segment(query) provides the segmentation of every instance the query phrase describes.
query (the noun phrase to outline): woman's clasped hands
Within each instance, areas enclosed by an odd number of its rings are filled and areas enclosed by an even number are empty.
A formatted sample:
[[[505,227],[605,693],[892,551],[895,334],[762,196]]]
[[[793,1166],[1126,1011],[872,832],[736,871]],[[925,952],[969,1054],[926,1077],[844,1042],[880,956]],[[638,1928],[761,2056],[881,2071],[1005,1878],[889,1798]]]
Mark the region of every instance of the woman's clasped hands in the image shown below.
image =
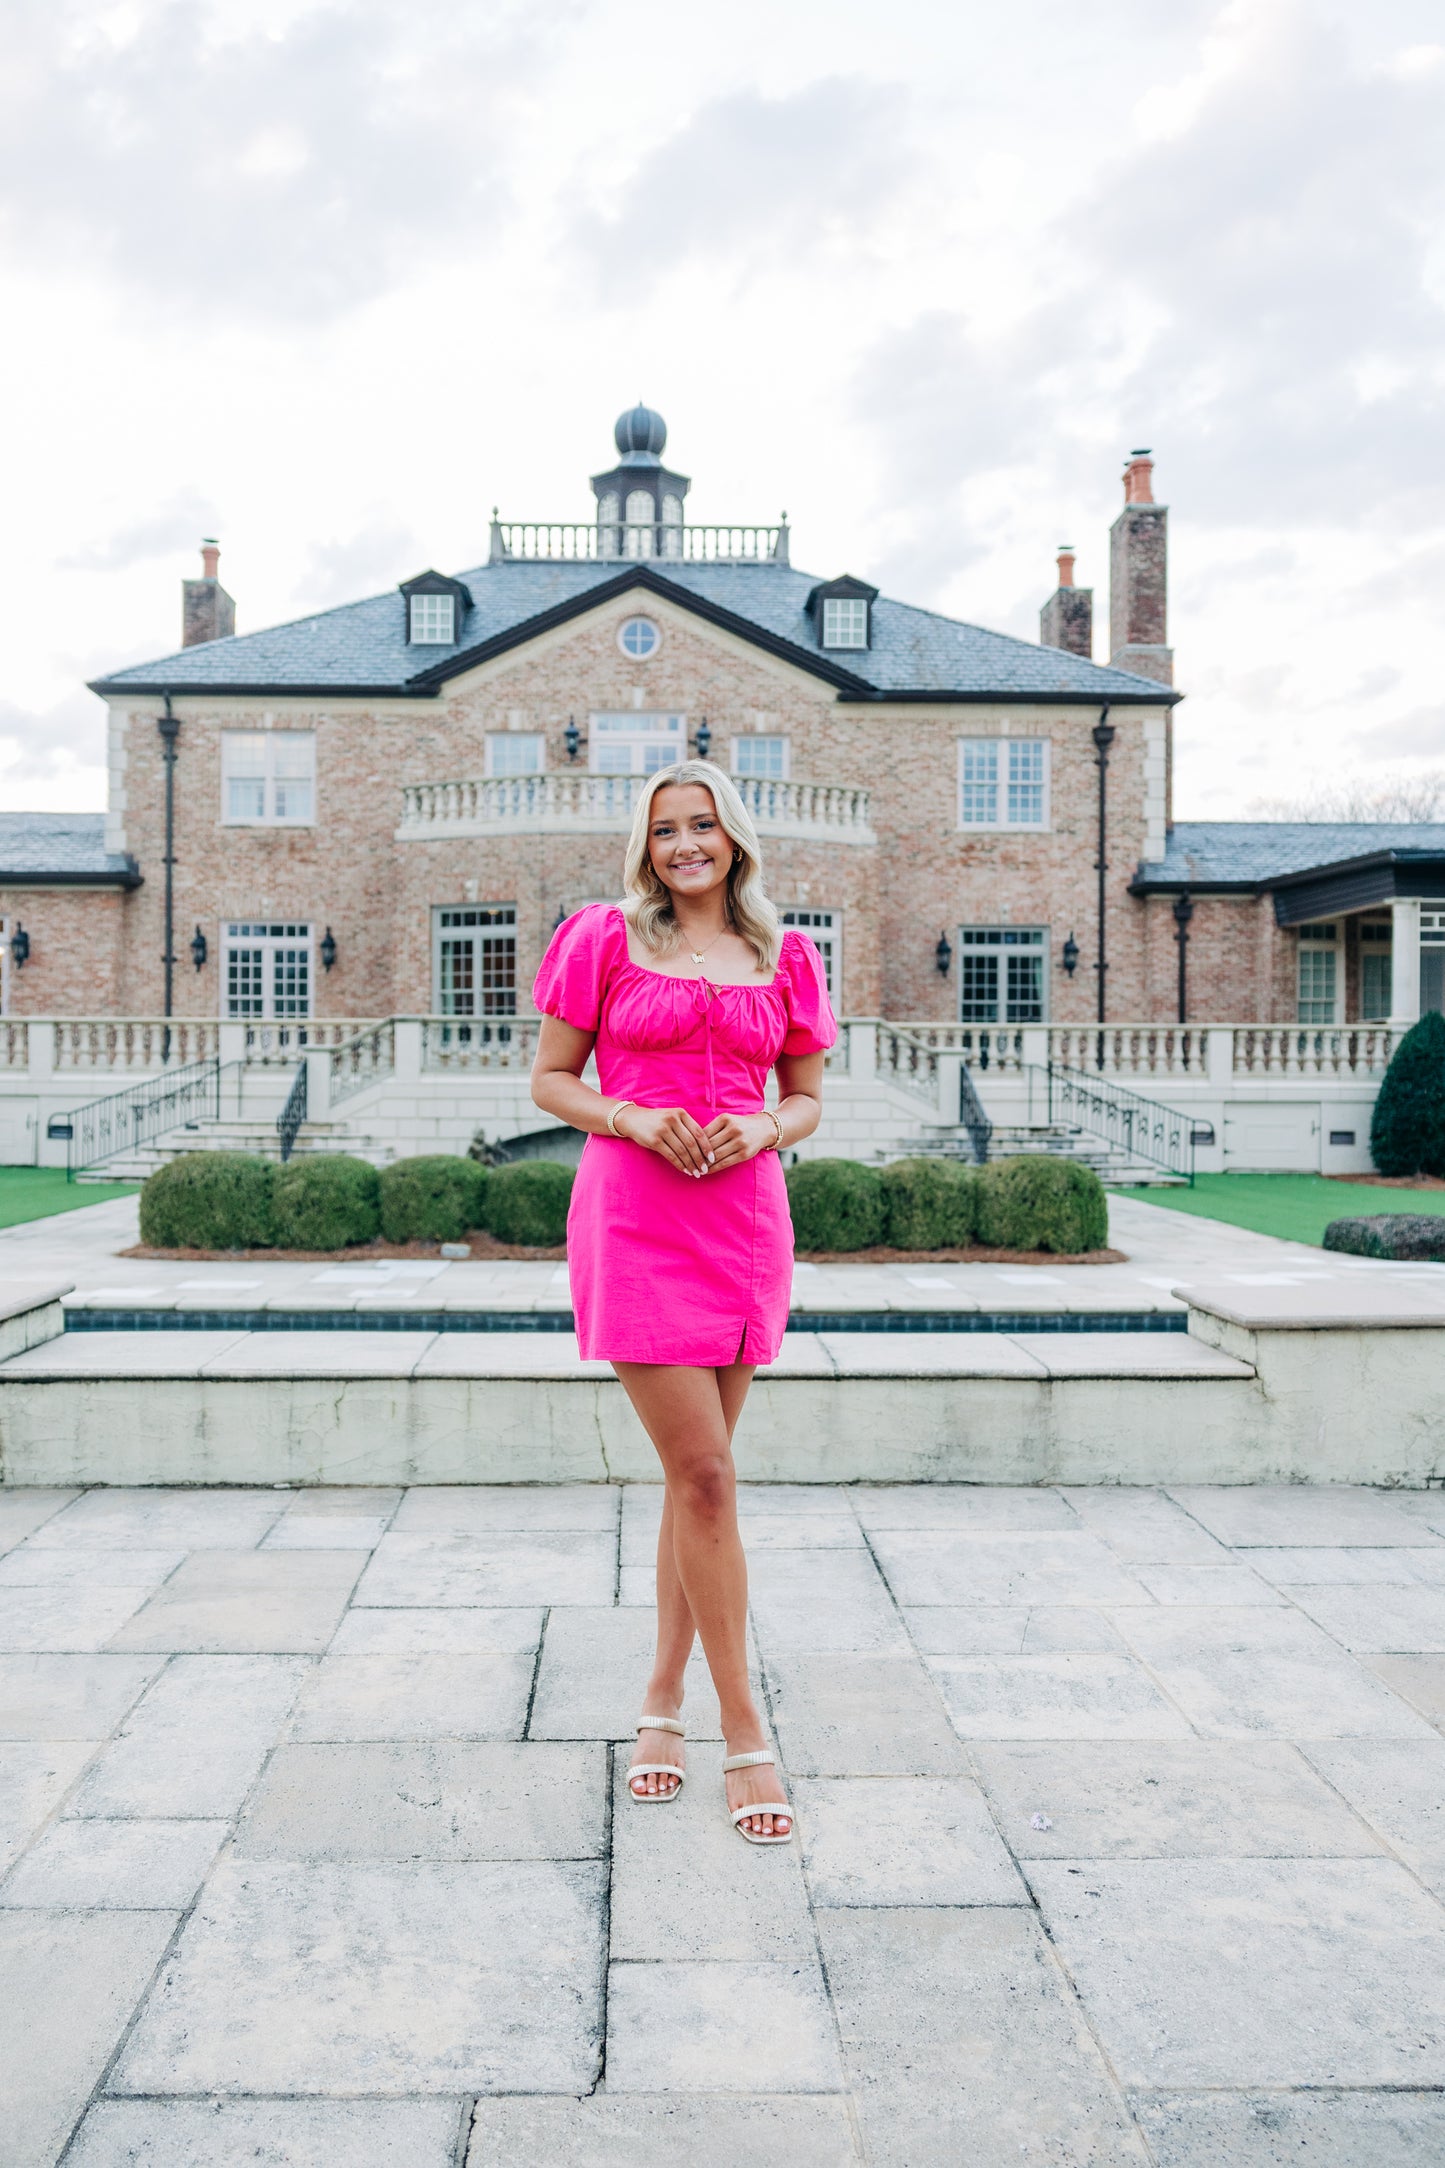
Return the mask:
[[[631,1102],[616,1115],[616,1133],[655,1152],[684,1173],[697,1178],[746,1162],[776,1142],[777,1127],[771,1114],[719,1114],[703,1127],[683,1107],[645,1108]]]

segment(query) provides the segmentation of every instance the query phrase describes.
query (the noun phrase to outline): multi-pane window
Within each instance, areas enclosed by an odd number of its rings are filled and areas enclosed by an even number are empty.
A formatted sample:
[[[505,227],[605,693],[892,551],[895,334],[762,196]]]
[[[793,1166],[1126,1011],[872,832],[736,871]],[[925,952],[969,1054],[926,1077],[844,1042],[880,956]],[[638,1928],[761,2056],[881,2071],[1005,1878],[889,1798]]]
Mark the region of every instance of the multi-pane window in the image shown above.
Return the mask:
[[[784,735],[753,735],[736,738],[733,742],[732,770],[739,777],[751,776],[784,779],[788,773],[789,740]]]
[[[1298,937],[1298,1022],[1307,1025],[1333,1025],[1337,1020],[1338,962],[1337,928],[1334,922],[1312,922],[1300,926]]]
[[[589,764],[594,773],[610,774],[649,774],[687,756],[685,716],[626,711],[591,715],[589,729]]]
[[[1392,1012],[1392,926],[1389,920],[1378,921],[1362,920],[1359,925],[1360,957],[1360,1020],[1366,1022],[1387,1020]]]
[[[315,818],[315,733],[292,731],[253,732],[222,732],[222,819],[234,824],[309,825]]]
[[[825,597],[823,601],[823,621],[822,644],[825,648],[848,649],[865,649],[868,645],[868,602],[866,598]]]
[[[455,636],[455,597],[450,594],[417,594],[409,597],[409,636],[412,644],[453,644]]]
[[[1048,826],[1048,740],[971,738],[959,741],[959,826],[1042,829]]]
[[[516,913],[514,904],[441,908],[435,912],[435,973],[437,1014],[450,1017],[498,1017],[516,1014]]]
[[[492,777],[539,774],[544,770],[544,740],[540,734],[520,732],[490,733],[487,739],[487,772]]]
[[[961,927],[958,945],[961,1022],[1023,1025],[1041,1022],[1045,1019],[1045,928]]]
[[[633,617],[624,621],[619,630],[618,645],[623,653],[635,659],[647,659],[655,653],[660,644],[661,634],[654,620],[644,617]]]
[[[280,1019],[310,1016],[311,980],[311,928],[308,923],[266,922],[230,922],[224,929],[223,995],[227,1017]]]
[[[835,911],[788,907],[780,910],[780,917],[784,926],[800,929],[814,944],[822,955],[829,998],[836,1003],[841,982],[841,915]]]
[[[1445,1011],[1445,909],[1426,908],[1421,910],[1420,987],[1420,1005],[1422,1014],[1434,1010]]]

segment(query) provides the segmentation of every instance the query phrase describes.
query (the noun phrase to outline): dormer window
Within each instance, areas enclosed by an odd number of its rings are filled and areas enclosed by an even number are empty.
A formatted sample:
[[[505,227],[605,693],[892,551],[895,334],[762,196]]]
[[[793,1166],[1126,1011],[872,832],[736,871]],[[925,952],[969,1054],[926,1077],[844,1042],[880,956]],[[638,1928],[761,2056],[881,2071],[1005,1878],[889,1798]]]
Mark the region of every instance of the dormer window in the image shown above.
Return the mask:
[[[406,636],[409,646],[455,645],[461,634],[464,612],[471,607],[472,597],[464,583],[432,570],[400,584],[406,610]]]
[[[823,601],[822,646],[832,649],[865,649],[868,645],[868,604],[865,598],[829,597]]]
[[[869,649],[872,643],[872,608],[879,592],[876,588],[851,576],[844,576],[817,586],[808,597],[805,608],[814,621],[819,645],[823,650],[862,651]]]
[[[451,644],[454,640],[455,598],[448,594],[417,594],[410,597],[410,616],[409,637],[412,644]]]

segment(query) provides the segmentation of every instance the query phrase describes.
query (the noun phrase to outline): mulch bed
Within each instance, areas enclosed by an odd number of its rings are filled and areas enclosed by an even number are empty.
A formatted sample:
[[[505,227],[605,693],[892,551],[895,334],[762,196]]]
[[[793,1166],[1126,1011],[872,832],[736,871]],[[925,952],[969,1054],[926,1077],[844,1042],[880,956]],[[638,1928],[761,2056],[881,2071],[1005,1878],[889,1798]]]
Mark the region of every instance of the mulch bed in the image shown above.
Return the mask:
[[[1445,1190],[1445,1178],[1422,1174],[1400,1177],[1387,1177],[1374,1172],[1364,1174],[1326,1175],[1326,1180],[1352,1185],[1366,1185],[1401,1190]]]
[[[439,1244],[431,1242],[394,1243],[380,1239],[340,1250],[318,1252],[275,1248],[243,1250],[161,1249],[138,1244],[116,1254],[130,1258],[190,1262],[241,1262],[302,1261],[322,1263],[349,1263],[414,1259],[439,1260]],[[876,1246],[852,1252],[798,1252],[799,1261],[811,1263],[999,1263],[1016,1265],[1115,1264],[1127,1261],[1124,1253],[1108,1248],[1077,1254],[975,1247],[912,1251]],[[546,1247],[505,1244],[484,1232],[467,1237],[471,1260],[489,1262],[510,1260],[563,1261],[567,1254],[564,1246]]]

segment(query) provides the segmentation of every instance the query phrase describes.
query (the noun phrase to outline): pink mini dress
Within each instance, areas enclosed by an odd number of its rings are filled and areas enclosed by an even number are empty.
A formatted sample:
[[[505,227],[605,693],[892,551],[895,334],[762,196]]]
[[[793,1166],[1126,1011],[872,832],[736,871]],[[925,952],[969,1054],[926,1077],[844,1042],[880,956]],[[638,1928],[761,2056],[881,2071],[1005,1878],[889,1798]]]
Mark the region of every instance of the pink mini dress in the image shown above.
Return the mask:
[[[568,1215],[568,1258],[574,1312],[582,1356],[619,1362],[710,1367],[773,1362],[786,1326],[791,1294],[793,1236],[782,1167],[774,1150],[698,1180],[628,1138],[590,1135],[584,1148]],[[682,1106],[703,1126],[719,1113],[761,1112],[767,1075],[781,1055],[806,1055],[831,1047],[837,1035],[818,949],[797,931],[785,931],[775,978],[762,986],[728,986],[668,976],[631,962],[621,908],[598,904],[581,910],[557,929],[533,986],[537,1010],[594,1035],[600,1090],[647,1107]]]

